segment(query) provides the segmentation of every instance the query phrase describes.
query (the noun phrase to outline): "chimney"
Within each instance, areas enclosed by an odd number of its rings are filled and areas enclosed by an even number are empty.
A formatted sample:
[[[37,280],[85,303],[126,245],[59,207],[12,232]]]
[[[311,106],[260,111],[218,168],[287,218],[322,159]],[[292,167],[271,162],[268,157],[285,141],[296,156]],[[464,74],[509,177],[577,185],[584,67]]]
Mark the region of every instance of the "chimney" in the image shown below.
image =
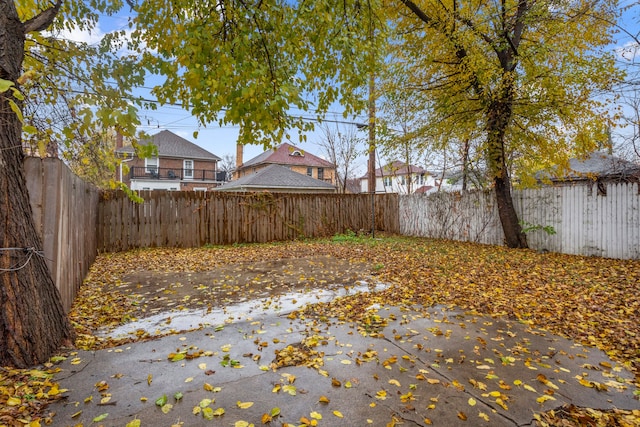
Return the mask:
[[[237,144],[236,153],[236,169],[239,169],[240,167],[243,163],[243,145],[239,143]]]
[[[122,148],[123,146],[123,135],[118,131],[117,130],[116,141],[116,149]]]

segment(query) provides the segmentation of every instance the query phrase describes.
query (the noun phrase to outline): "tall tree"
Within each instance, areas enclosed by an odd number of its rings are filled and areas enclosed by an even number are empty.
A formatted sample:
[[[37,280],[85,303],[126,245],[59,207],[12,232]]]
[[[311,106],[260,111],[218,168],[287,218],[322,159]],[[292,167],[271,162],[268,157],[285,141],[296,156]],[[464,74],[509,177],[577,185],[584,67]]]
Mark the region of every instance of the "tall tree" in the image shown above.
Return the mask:
[[[267,146],[277,144],[286,138],[290,129],[297,129],[302,133],[313,126],[310,122],[288,114],[291,108],[316,112],[320,118],[338,101],[344,109],[345,118],[366,106],[366,80],[375,64],[371,63],[368,53],[381,51],[376,46],[383,38],[370,39],[369,34],[369,15],[374,19],[375,2],[325,0],[294,2],[286,0],[214,0],[196,3],[186,0],[140,0],[137,5],[136,30],[133,34],[134,39],[148,48],[145,58],[149,71],[165,76],[164,82],[153,90],[160,102],[180,102],[191,107],[191,111],[205,127],[209,122],[239,125],[241,129],[239,142],[245,144],[263,143]]]
[[[129,136],[135,132],[136,113],[126,92],[135,83],[140,84],[142,76],[133,65],[135,58],[116,54],[121,47],[123,33],[108,35],[95,45],[67,40],[61,34],[72,29],[89,30],[95,27],[98,17],[97,12],[112,13],[122,7],[122,2],[79,2],[47,1],[15,2],[11,0],[0,0],[0,304],[0,365],[27,366],[43,362],[61,345],[72,340],[73,333],[63,310],[59,294],[45,264],[40,238],[34,224],[23,169],[23,129],[38,153],[55,154],[70,148],[73,143],[79,144],[77,152],[88,156],[101,143],[94,136],[97,122],[103,128],[116,127]],[[68,113],[63,126],[57,128],[52,115],[39,122],[32,113],[37,107],[59,109],[62,102]]]
[[[596,97],[609,89],[613,76],[617,75],[612,56],[601,50],[610,40],[611,22],[615,22],[616,2],[581,0],[569,2],[556,2],[529,0],[473,1],[419,1],[403,0],[404,7],[391,17],[397,36],[395,54],[405,71],[406,85],[416,90],[428,92],[432,109],[425,124],[443,133],[451,129],[475,129],[480,122],[484,130],[482,149],[494,185],[500,217],[508,247],[525,247],[527,243],[518,221],[511,196],[510,155],[518,150],[521,156],[513,159],[515,169],[522,171],[530,164],[563,163],[571,154],[592,150],[596,141],[583,135],[605,128],[606,117]]]
[[[347,181],[353,177],[353,171],[354,163],[360,153],[359,148],[362,144],[361,138],[357,136],[355,128],[351,126],[348,128],[340,129],[339,125],[333,126],[326,124],[321,124],[320,128],[324,137],[317,143],[322,147],[330,162],[336,166],[336,174],[339,192],[344,194],[347,189]]]
[[[60,7],[60,2],[27,20],[21,19],[13,1],[0,1],[0,79],[4,80],[5,91],[0,94],[0,212],[0,249],[0,365],[12,365],[23,367],[43,361],[64,342],[70,340],[73,334],[62,308],[59,294],[47,269],[44,258],[39,250],[42,246],[33,221],[22,164],[21,123],[16,107],[22,103],[17,92],[9,89],[9,85],[15,85],[21,76],[24,53],[25,35],[33,31],[42,31],[51,24]]]

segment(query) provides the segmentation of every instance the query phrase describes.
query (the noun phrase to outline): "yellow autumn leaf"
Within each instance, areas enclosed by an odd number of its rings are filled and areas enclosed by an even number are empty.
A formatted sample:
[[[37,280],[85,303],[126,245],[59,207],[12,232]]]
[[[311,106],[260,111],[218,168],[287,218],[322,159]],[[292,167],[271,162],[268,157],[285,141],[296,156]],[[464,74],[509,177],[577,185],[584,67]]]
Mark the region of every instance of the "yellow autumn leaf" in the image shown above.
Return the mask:
[[[322,415],[318,412],[314,411],[310,413],[310,416],[315,419],[320,420],[322,419]]]
[[[468,404],[471,406],[475,406],[477,403],[477,401],[473,398],[472,397],[468,399]]]
[[[249,422],[243,420],[239,420],[234,423],[234,427],[249,427],[254,425],[249,423]]]
[[[240,409],[247,409],[253,406],[254,402],[243,402],[239,401],[238,400],[237,405]]]
[[[489,417],[486,413],[482,412],[479,412],[478,416],[482,419],[487,422],[489,422]]]
[[[169,413],[173,407],[173,405],[168,403],[161,407],[161,411],[165,414]]]
[[[213,420],[214,416],[214,412],[212,408],[208,407],[204,407],[206,408],[202,408],[202,412],[203,418],[207,419],[208,420]]]
[[[549,400],[556,400],[555,398],[549,395],[542,395],[536,399],[537,402],[541,404]]]
[[[396,387],[401,387],[401,385],[399,381],[395,379],[391,379],[387,382],[390,384],[398,386]]]
[[[297,388],[293,385],[284,385],[282,388],[283,392],[287,392],[290,395],[295,396]]]
[[[6,404],[9,406],[17,406],[21,404],[22,402],[23,401],[19,398],[15,397],[11,397],[7,400]]]
[[[351,364],[352,362],[349,360],[344,359],[340,361],[342,362],[340,363],[347,365]]]
[[[205,363],[200,363],[198,366],[199,369],[202,370],[206,370],[207,368],[207,364]]]
[[[217,409],[213,411],[213,415],[216,416],[220,416],[224,415],[225,411],[223,408],[217,408]]]
[[[325,403],[326,404],[330,403],[330,401],[326,396],[322,395],[319,399],[318,401],[321,403]]]
[[[339,418],[343,418],[343,414],[339,411],[338,410],[334,410],[333,412],[333,416],[334,415]]]
[[[141,422],[140,419],[134,419],[126,424],[126,427],[139,427],[141,426]]]

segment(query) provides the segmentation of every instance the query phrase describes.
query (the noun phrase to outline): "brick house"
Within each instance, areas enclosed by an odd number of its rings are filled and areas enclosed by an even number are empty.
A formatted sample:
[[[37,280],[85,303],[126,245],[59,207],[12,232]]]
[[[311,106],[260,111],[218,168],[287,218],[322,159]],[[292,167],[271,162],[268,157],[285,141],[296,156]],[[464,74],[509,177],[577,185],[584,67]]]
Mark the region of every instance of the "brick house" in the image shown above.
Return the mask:
[[[120,146],[116,148],[116,153],[121,159],[126,168],[121,166],[117,172],[117,181],[125,183],[133,190],[164,190],[187,191],[207,191],[219,186],[225,179],[225,173],[217,171],[217,164],[220,158],[195,144],[169,131],[165,130],[152,136],[150,141],[140,141],[141,146],[151,142],[157,147],[157,155],[147,158],[141,158],[136,155],[133,146]],[[128,173],[124,173],[124,169],[128,169]]]
[[[300,174],[308,176],[333,185],[336,185],[336,168],[334,164],[321,158],[287,143],[283,143],[274,149],[271,149],[243,163],[241,146],[239,147],[236,159],[237,165],[234,174],[234,179],[238,179],[248,175],[253,174],[268,166],[273,164],[280,165]]]

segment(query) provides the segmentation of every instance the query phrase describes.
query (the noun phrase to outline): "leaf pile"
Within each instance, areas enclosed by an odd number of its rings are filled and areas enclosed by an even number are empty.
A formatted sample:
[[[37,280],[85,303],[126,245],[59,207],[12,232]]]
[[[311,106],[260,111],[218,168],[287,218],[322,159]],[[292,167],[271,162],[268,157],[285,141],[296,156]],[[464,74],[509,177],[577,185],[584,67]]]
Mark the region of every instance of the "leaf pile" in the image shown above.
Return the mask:
[[[602,410],[598,410],[587,408],[582,408],[571,405],[565,405],[560,408],[541,414],[535,414],[535,417],[540,427],[558,426],[595,426],[599,427],[614,426],[635,426],[640,419],[640,410],[624,410],[620,409]]]
[[[13,369],[0,367],[0,426],[8,426],[15,427],[19,426],[38,427],[52,423],[53,414],[45,414],[48,404],[61,398],[66,390],[58,388],[58,384],[52,380],[53,374],[57,371],[53,369],[46,370],[28,369]]]

